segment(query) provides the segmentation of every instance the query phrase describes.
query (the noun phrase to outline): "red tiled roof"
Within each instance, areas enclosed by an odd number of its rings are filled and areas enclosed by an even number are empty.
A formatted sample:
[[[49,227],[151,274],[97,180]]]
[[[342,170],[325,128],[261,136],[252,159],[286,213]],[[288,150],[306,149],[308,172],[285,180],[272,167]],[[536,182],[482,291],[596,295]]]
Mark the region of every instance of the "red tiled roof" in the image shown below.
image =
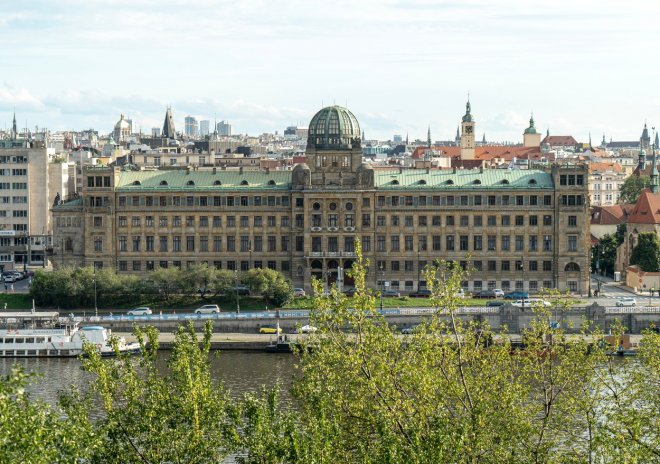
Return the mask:
[[[591,215],[590,224],[595,225],[616,225],[624,223],[632,213],[636,205],[613,205],[611,206],[596,206],[592,208]]]
[[[616,163],[598,162],[593,162],[588,165],[589,172],[606,171],[613,171],[618,173],[622,173],[622,168],[620,164]]]
[[[650,189],[645,189],[635,205],[632,213],[628,219],[627,223],[634,224],[660,224],[660,194],[655,194],[650,191]]]
[[[563,146],[568,147],[577,145],[577,141],[571,136],[553,136],[547,135],[541,142],[541,144],[548,144],[551,146]]]

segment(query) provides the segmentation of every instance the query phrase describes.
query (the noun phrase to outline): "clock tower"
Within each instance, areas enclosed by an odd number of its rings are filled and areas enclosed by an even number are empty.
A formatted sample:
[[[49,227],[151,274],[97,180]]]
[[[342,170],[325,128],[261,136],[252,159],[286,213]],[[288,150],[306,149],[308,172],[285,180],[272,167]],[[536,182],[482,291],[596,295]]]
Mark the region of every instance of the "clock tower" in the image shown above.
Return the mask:
[[[471,106],[468,98],[466,105],[466,114],[462,117],[461,128],[460,149],[461,159],[474,159],[475,155],[475,123],[471,111]]]

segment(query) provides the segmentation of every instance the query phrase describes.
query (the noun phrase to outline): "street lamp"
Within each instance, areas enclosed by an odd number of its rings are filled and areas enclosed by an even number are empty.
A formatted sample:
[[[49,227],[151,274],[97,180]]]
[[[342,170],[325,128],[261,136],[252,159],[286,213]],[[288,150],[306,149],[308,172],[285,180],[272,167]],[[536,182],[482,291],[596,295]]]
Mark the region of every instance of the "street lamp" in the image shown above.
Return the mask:
[[[240,303],[239,298],[238,279],[238,271],[236,268],[235,273],[235,281],[236,301],[236,312],[239,313],[240,313]]]
[[[94,263],[93,268],[93,274],[94,294],[94,300],[95,316],[98,316],[97,298],[97,294],[96,273],[96,263]]]
[[[380,307],[381,313],[383,310],[383,296],[384,276],[384,270],[382,264],[381,266],[380,264],[379,269],[381,273],[381,282],[380,303]]]
[[[249,258],[249,269],[252,269],[252,244],[251,239],[248,244]]]
[[[521,257],[519,269],[521,272],[521,294],[524,295],[524,261],[524,257]],[[524,296],[521,298],[522,304],[522,308],[524,311],[525,305],[525,300]]]
[[[418,269],[417,276],[417,290],[419,293],[420,287],[420,277],[421,273],[420,264],[420,251],[418,247],[417,256],[417,271]]]

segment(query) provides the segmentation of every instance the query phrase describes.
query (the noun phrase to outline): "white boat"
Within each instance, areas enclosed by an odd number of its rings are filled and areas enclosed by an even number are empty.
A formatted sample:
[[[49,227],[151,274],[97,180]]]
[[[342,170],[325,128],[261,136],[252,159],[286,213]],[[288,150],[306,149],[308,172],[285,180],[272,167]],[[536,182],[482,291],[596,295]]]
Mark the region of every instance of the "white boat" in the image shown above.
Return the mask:
[[[77,322],[70,318],[59,318],[58,312],[32,312],[0,312],[0,357],[74,357],[83,354],[83,346],[84,342],[92,343],[103,356],[112,356],[116,354],[110,342],[111,338],[111,331],[100,326],[79,327]],[[129,343],[122,337],[118,338],[118,347],[120,352],[136,353],[140,351],[140,345],[136,342]]]

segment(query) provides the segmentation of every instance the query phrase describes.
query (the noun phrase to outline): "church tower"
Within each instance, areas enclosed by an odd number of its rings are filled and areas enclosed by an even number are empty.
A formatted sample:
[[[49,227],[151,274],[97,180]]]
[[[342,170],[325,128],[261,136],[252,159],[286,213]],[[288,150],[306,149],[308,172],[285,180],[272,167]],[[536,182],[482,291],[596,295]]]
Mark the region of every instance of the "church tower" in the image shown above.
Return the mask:
[[[541,140],[541,134],[535,129],[533,114],[532,114],[529,121],[529,127],[524,130],[523,137],[523,147],[539,147]]]
[[[163,127],[162,132],[162,137],[165,138],[176,139],[176,134],[171,107],[168,105],[166,113]]]
[[[461,128],[462,130],[460,142],[460,153],[461,159],[475,159],[475,123],[472,115],[471,114],[471,106],[468,98],[466,105],[466,112],[462,119]]]

